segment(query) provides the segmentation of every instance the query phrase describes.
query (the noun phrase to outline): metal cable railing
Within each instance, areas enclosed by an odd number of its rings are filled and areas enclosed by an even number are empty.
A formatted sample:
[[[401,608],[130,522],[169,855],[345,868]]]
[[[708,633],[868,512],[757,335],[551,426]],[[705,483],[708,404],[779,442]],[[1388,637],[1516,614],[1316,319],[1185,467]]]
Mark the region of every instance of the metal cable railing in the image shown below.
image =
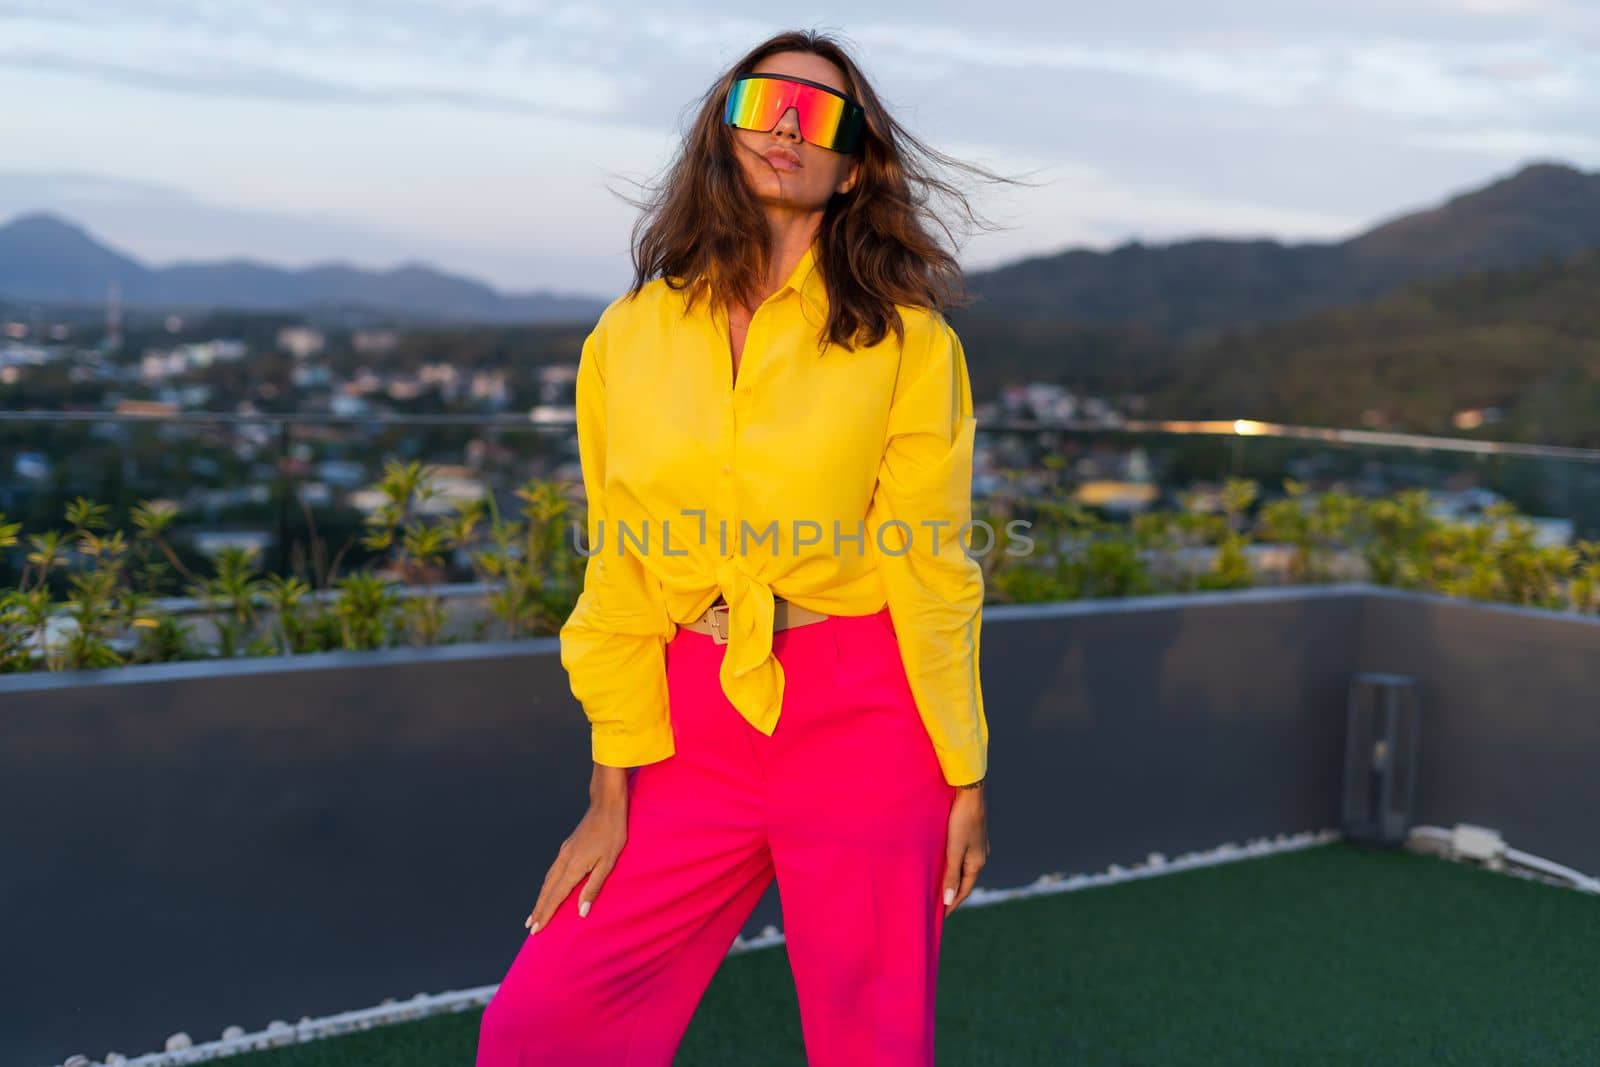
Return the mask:
[[[1600,449],[1410,433],[1285,424],[1250,419],[1194,420],[1117,419],[1111,420],[1047,420],[1000,417],[979,420],[978,429],[993,432],[1033,433],[1064,432],[1212,436],[1234,438],[1274,438],[1380,448],[1401,448],[1529,458],[1545,458],[1600,464]],[[477,426],[540,431],[572,431],[576,421],[570,417],[532,418],[526,415],[414,414],[239,413],[190,411],[176,414],[150,414],[83,411],[0,411],[0,423],[105,423],[197,425],[308,425]]]
[[[1383,476],[1366,480],[1373,493],[1398,485],[1489,486],[1500,496],[1517,496],[1520,510],[1570,523],[1576,537],[1600,532],[1600,449],[1374,430],[1307,426],[1254,420],[1060,419],[981,417],[978,424],[1009,471],[1032,470],[1048,452],[1095,452],[1062,443],[1065,439],[1121,440],[1159,457],[1137,473],[1119,473],[1118,450],[1105,450],[1071,475],[1081,481],[1101,478],[1114,497],[1142,478],[1146,495],[1128,494],[1120,506],[1133,511],[1155,497],[1163,481],[1173,486],[1246,475],[1269,481],[1299,465],[1326,481],[1361,479],[1379,467]],[[18,451],[35,452],[37,467],[73,464],[75,444],[52,448],[46,440],[52,432],[77,433],[72,427],[121,427],[111,437],[129,474],[120,483],[166,484],[161,476],[140,475],[137,457],[172,462],[181,444],[138,451],[127,436],[145,427],[172,434],[247,431],[249,448],[232,447],[228,440],[206,442],[219,473],[172,479],[197,499],[222,499],[229,476],[252,470],[253,503],[273,532],[278,570],[289,570],[293,512],[299,506],[296,471],[317,471],[303,481],[328,495],[318,463],[334,455],[344,462],[342,491],[356,492],[354,481],[377,482],[384,459],[458,455],[466,447],[458,433],[446,446],[426,440],[434,430],[533,435],[548,443],[523,446],[505,442],[477,452],[484,484],[505,489],[560,467],[569,479],[576,472],[575,423],[570,407],[519,414],[442,414],[161,411],[0,411],[0,510],[18,514],[20,494],[47,489],[70,494],[74,481],[93,486],[104,475],[97,465],[83,460],[73,477],[19,479],[14,468]],[[40,442],[20,439],[16,430],[38,428]],[[493,468],[494,461],[519,465],[519,470]]]

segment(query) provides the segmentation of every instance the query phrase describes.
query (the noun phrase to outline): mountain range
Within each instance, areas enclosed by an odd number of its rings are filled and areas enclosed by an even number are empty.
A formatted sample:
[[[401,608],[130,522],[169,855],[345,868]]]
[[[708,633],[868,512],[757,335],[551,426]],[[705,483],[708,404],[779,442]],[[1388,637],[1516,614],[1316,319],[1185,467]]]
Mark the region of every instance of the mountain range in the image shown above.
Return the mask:
[[[1105,329],[1167,339],[1195,339],[1382,296],[1409,282],[1527,263],[1600,245],[1600,175],[1555,162],[1538,162],[1428,209],[1399,215],[1343,241],[1294,243],[1206,238],[1154,245],[1133,241],[1105,251],[1074,249],[968,274],[977,303],[957,314],[975,332],[994,336],[1069,333],[1081,340]],[[0,225],[0,300],[102,306],[114,281],[124,305],[171,309],[218,307],[309,311],[357,308],[405,319],[501,323],[593,320],[609,299],[543,293],[503,293],[482,282],[414,263],[384,271],[336,263],[290,270],[243,258],[152,267],[95,239],[81,227],[55,214],[32,212]]]
[[[1380,296],[1405,283],[1527,263],[1545,256],[1564,256],[1600,244],[1600,172],[1587,173],[1565,164],[1533,163],[1487,186],[1457,195],[1435,208],[1400,215],[1340,242],[1283,244],[1275,241],[1200,239],[1153,246],[1133,241],[1106,252],[1075,250],[1033,258],[969,276],[969,285],[981,298],[972,310],[979,315],[1088,324],[1130,324],[1168,336],[1189,336],[1276,320]]]
[[[581,321],[595,319],[608,301],[595,298],[538,292],[507,295],[482,282],[412,263],[384,271],[334,263],[302,269],[286,269],[242,258],[151,267],[95,239],[87,230],[51,212],[19,215],[0,227],[0,300],[29,301],[57,305],[105,305],[112,282],[123,306],[171,310],[208,309],[333,311],[354,308],[407,320],[493,322]]]

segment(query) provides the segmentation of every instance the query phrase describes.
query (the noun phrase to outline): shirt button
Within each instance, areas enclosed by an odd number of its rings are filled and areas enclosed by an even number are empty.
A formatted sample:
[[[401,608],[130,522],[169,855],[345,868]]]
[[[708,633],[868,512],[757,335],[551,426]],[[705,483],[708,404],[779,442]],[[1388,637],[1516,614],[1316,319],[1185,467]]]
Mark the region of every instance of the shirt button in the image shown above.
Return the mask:
[[[722,465],[721,469],[724,474],[731,473],[732,469],[731,464],[726,464],[726,463]]]

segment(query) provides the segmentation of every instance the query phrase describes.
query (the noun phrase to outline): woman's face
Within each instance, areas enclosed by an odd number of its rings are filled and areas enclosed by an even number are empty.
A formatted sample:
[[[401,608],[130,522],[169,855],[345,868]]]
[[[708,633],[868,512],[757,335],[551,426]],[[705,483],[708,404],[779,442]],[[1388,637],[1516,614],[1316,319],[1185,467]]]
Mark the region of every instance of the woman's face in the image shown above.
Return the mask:
[[[736,154],[751,190],[765,206],[802,211],[820,211],[834,193],[844,193],[854,184],[857,169],[853,157],[815,145],[802,139],[796,112],[790,107],[771,131],[759,132],[729,126],[735,138]],[[785,74],[808,79],[848,93],[849,89],[842,71],[828,59],[810,53],[782,52],[763,59],[751,73]]]

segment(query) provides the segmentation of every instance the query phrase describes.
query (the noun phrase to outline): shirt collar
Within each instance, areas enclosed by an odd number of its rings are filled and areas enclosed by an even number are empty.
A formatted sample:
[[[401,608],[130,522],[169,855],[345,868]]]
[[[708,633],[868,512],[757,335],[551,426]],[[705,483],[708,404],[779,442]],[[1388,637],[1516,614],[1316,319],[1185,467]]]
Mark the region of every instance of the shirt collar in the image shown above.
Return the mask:
[[[813,242],[802,255],[775,295],[780,295],[790,288],[799,293],[804,302],[825,321],[829,306],[824,276],[817,260],[817,242]]]
[[[783,288],[794,288],[817,313],[825,318],[828,312],[828,305],[825,279],[816,258],[817,243],[813,242],[805,251],[785,281]]]

